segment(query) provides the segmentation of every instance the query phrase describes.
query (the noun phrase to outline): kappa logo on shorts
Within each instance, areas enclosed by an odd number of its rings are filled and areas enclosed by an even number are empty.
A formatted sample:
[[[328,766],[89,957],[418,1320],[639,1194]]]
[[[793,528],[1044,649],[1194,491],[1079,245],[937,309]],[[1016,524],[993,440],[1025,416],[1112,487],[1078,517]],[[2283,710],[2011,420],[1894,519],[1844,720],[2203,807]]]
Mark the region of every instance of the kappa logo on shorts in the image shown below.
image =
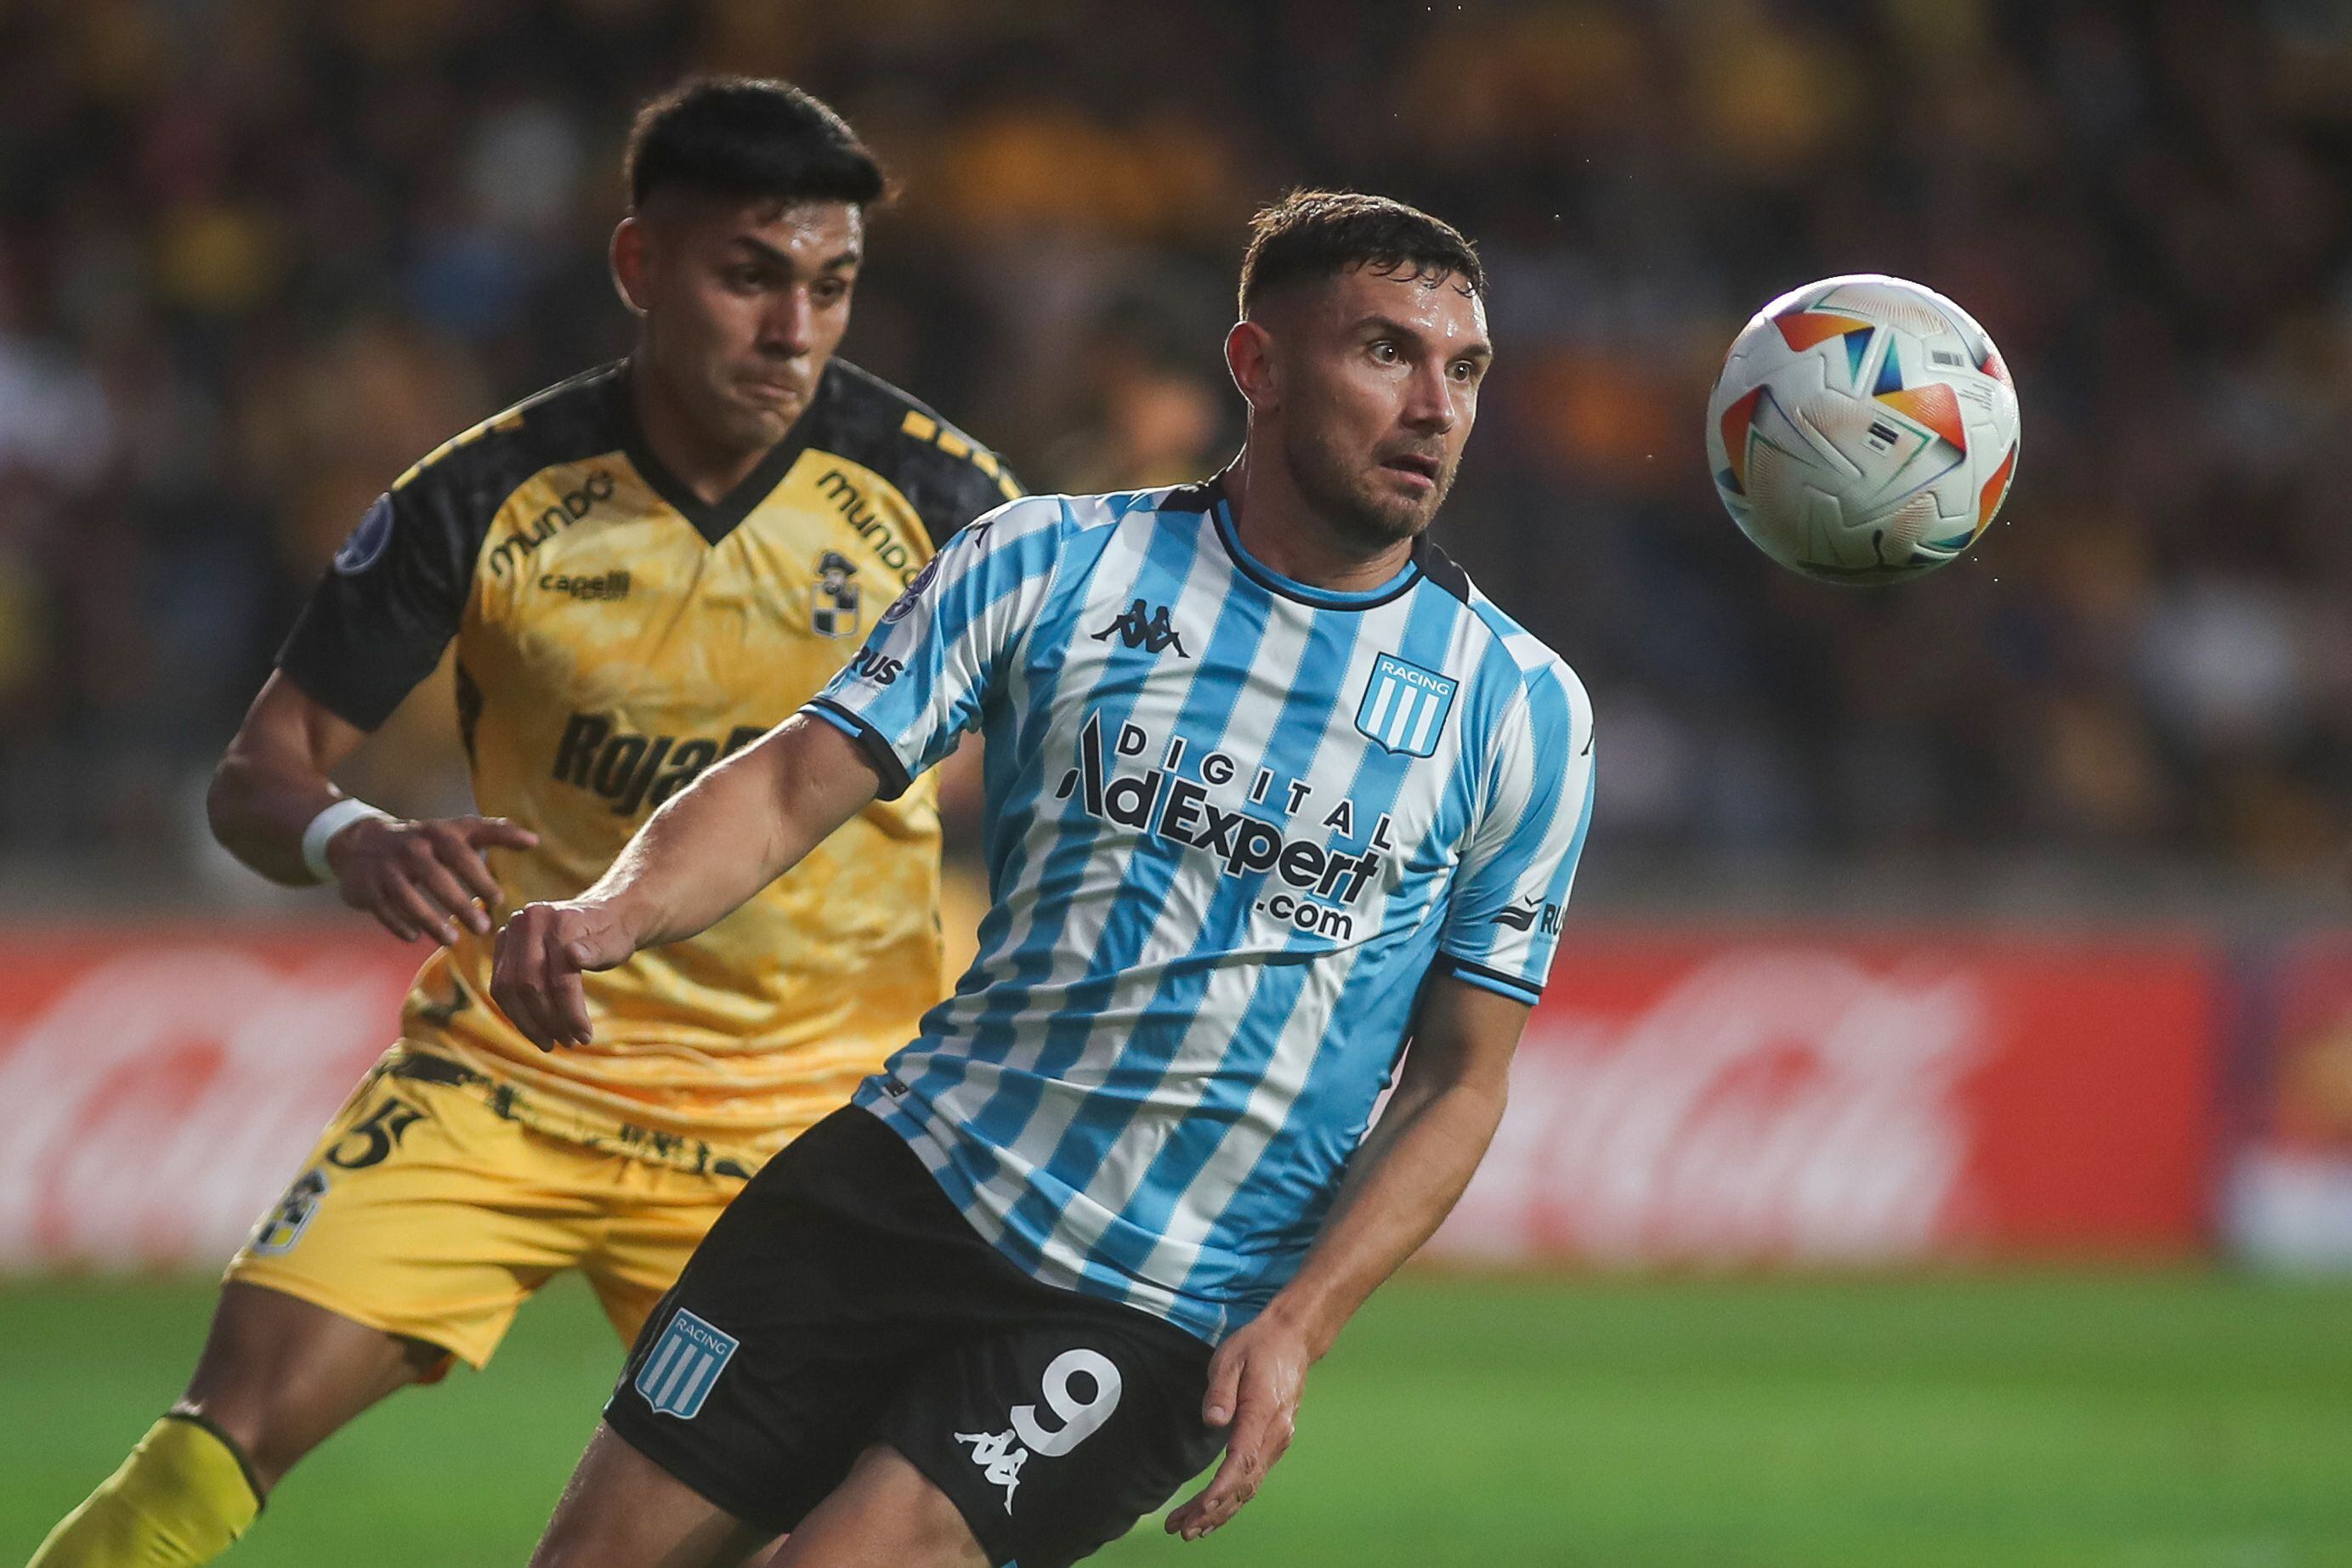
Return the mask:
[[[251,1251],[259,1256],[278,1256],[291,1250],[315,1216],[319,1203],[330,1186],[324,1170],[314,1167],[297,1178],[278,1205],[257,1229],[249,1244]]]
[[[677,1311],[643,1364],[632,1385],[656,1412],[691,1421],[698,1416],[718,1377],[739,1346],[739,1341],[683,1309]]]
[[[1033,1457],[1055,1458],[1067,1454],[1100,1428],[1117,1409],[1124,1385],[1120,1371],[1108,1357],[1091,1349],[1078,1348],[1062,1353],[1046,1367],[1043,1387],[1044,1404],[1061,1425],[1052,1429],[1041,1424],[1035,1405],[1022,1404],[1010,1410],[1010,1429],[996,1433],[955,1433],[953,1441],[971,1446],[971,1461],[982,1469],[988,1485],[1003,1487],[1005,1512],[1012,1513],[1023,1466]],[[1076,1391],[1075,1379],[1085,1378],[1092,1391],[1082,1396]]]

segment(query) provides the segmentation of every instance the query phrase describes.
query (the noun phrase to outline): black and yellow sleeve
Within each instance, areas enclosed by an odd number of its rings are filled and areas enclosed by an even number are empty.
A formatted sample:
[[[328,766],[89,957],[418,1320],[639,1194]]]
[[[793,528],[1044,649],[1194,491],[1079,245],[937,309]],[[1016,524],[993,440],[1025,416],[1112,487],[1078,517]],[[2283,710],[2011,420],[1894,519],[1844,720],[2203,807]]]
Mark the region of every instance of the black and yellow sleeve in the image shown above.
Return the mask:
[[[458,517],[447,487],[429,483],[427,476],[379,497],[351,533],[305,605],[278,656],[278,666],[297,687],[353,726],[373,731],[433,669],[458,628],[488,517]]]
[[[622,366],[616,361],[562,382],[457,436],[413,466],[368,510],[341,547],[278,653],[278,666],[295,685],[347,721],[367,731],[378,727],[413,688],[432,671],[460,626],[484,540],[503,505],[533,474],[551,465],[616,447],[613,411]]]
[[[900,482],[923,519],[936,548],[943,548],[953,535],[982,516],[1026,494],[1012,472],[995,455],[924,411],[910,411],[903,419],[900,435],[920,447],[929,447],[905,466]]]

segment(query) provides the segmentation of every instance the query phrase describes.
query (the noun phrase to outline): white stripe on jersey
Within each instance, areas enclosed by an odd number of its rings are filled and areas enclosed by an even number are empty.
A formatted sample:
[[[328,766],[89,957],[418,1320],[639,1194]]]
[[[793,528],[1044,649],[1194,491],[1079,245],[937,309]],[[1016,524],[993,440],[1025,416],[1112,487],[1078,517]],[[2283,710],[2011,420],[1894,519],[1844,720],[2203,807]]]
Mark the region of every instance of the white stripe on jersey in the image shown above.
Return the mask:
[[[906,1136],[979,1231],[1037,1279],[1142,1306],[1212,1341],[1249,1318],[1295,1270],[1398,1059],[1423,976],[1433,962],[1468,981],[1530,1000],[1548,969],[1589,810],[1591,712],[1572,674],[1425,545],[1393,582],[1370,594],[1337,595],[1284,580],[1245,556],[1215,486],[1137,496],[1034,498],[1003,508],[952,542],[812,709],[861,738],[887,779],[920,772],[972,727],[987,733],[992,909],[973,969],[857,1100]]]

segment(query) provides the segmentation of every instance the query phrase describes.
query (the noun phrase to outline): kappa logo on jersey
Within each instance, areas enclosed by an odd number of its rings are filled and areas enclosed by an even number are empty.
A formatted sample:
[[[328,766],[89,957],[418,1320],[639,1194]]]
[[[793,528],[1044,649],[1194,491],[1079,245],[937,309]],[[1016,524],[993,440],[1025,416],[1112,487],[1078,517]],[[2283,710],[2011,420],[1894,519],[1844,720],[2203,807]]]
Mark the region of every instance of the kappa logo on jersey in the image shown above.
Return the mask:
[[[1023,1467],[1034,1457],[1058,1458],[1069,1453],[1101,1428],[1116,1410],[1123,1391],[1123,1376],[1109,1357],[1090,1349],[1079,1348],[1062,1353],[1046,1367],[1042,1390],[1044,1404],[1059,1425],[1050,1429],[1040,1421],[1036,1405],[1022,1404],[1010,1410],[1010,1428],[999,1433],[953,1433],[953,1441],[972,1447],[971,1461],[982,1469],[989,1484],[1004,1488],[1006,1513],[1011,1514]],[[1076,1391],[1081,1378],[1092,1391],[1083,1396]]]
[[[643,806],[656,807],[714,762],[752,742],[766,731],[755,726],[739,726],[721,742],[711,738],[636,735],[615,731],[609,717],[574,712],[559,740],[551,776],[557,780],[587,789],[610,801],[614,815],[629,815]]]
[[[812,591],[811,627],[819,637],[845,638],[856,635],[862,625],[862,587],[851,580],[856,570],[856,565],[837,551],[825,550],[819,563],[819,580]]]
[[[1095,641],[1105,641],[1117,634],[1129,649],[1142,649],[1156,654],[1171,649],[1181,658],[1191,658],[1171,623],[1171,611],[1165,605],[1151,607],[1147,620],[1147,601],[1138,597],[1127,611],[1092,636]]]
[[[1385,653],[1378,658],[1356,717],[1356,729],[1392,753],[1423,758],[1433,756],[1449,714],[1460,682]]]
[[[656,1412],[691,1421],[698,1415],[719,1375],[739,1346],[739,1341],[688,1311],[678,1309],[640,1369],[632,1385]]]
[[[280,1256],[292,1249],[317,1213],[319,1204],[330,1186],[324,1171],[314,1167],[297,1178],[280,1202],[257,1228],[249,1245],[254,1254],[265,1256]]]
[[[1527,931],[1535,927],[1539,919],[1541,935],[1557,935],[1559,927],[1560,909],[1559,904],[1545,902],[1539,894],[1530,894],[1524,904],[1515,904],[1496,913],[1494,917],[1496,923],[1518,931]]]

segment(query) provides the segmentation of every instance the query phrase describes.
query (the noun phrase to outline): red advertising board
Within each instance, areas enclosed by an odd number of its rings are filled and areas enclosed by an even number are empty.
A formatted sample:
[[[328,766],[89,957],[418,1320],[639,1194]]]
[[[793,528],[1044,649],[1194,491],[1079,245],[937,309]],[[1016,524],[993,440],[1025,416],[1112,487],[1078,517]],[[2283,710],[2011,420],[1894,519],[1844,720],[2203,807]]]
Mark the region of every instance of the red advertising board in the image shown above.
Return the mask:
[[[1581,930],[1570,939],[1518,1057],[1510,1112],[1485,1167],[1435,1247],[1453,1260],[1601,1263],[1880,1263],[1993,1255],[2177,1254],[2206,1236],[2220,978],[2208,955],[2190,944],[2145,940],[1796,939],[1720,933],[1646,936]],[[294,1174],[320,1128],[391,1038],[399,999],[423,951],[340,921],[302,929],[164,928],[0,937],[0,1269],[218,1264]]]
[[[2232,1243],[2241,1253],[2265,1262],[2339,1270],[2352,1265],[2352,942],[2337,936],[2295,943],[2246,965],[2237,1051],[2231,1166],[2225,1186],[2226,1225]]]
[[[399,1001],[424,953],[371,928],[331,920],[309,928],[178,927],[38,934],[14,927],[0,936],[0,1268],[203,1265],[224,1263],[268,1203],[294,1177],[321,1127],[394,1034]]]
[[[1459,1260],[1556,1259],[1608,1264],[1789,1262],[1843,1264],[2006,1255],[2164,1255],[2196,1248],[2206,1237],[2219,975],[2204,950],[2187,942],[1937,936],[1862,940],[1726,936],[1620,936],[1584,931],[1569,939],[1518,1054],[1509,1113],[1484,1167],[1435,1247]]]

